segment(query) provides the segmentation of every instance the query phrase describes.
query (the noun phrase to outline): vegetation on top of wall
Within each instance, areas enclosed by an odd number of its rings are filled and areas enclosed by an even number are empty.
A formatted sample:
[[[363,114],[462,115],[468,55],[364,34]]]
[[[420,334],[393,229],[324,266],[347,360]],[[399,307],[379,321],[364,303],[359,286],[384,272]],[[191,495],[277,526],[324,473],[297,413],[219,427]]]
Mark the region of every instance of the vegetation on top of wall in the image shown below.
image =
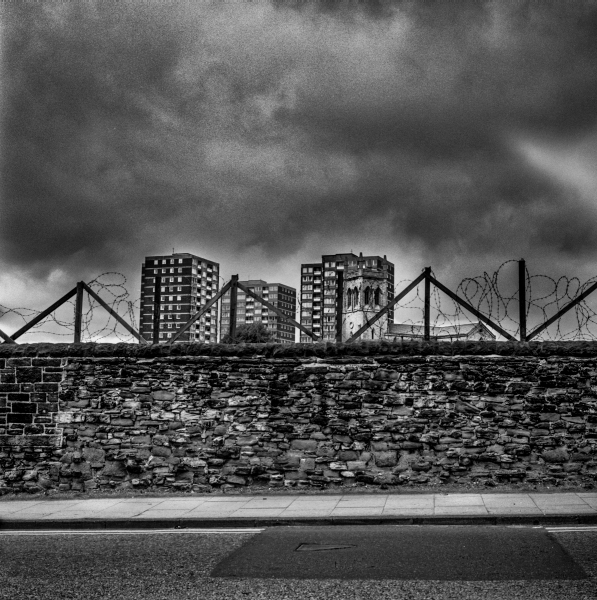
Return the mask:
[[[186,343],[147,345],[122,343],[112,344],[82,343],[57,344],[47,343],[25,344],[0,344],[0,357],[34,356],[43,357],[137,357],[181,356],[244,356],[287,357],[310,357],[383,355],[426,356],[430,355],[447,356],[466,355],[533,356],[547,357],[551,356],[590,357],[597,356],[597,342],[586,341],[572,342],[532,342],[526,343],[491,341],[426,342],[422,341],[394,342],[378,341],[368,341],[349,344],[328,342],[287,344],[271,343],[212,344]]]

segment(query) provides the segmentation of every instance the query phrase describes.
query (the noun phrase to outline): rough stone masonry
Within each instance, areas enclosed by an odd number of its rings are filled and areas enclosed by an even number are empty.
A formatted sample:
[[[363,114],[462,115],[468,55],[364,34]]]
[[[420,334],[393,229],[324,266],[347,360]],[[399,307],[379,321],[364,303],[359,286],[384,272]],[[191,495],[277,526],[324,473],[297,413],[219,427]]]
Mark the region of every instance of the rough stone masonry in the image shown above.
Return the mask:
[[[477,482],[489,485],[506,482],[593,487],[597,479],[597,343],[514,344],[501,342],[405,343],[372,342],[367,344],[225,345],[180,344],[171,346],[103,345],[0,345],[0,493],[108,489],[164,489],[199,491],[254,485],[320,488],[369,485],[389,486]]]

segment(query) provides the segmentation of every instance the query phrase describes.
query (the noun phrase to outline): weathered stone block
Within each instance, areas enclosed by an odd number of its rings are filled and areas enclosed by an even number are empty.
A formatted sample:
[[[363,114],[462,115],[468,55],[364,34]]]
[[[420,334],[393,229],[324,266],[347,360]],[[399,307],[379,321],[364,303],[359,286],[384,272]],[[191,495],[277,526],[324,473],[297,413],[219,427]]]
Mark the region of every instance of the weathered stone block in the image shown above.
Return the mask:
[[[315,451],[318,446],[318,442],[315,440],[307,440],[295,439],[297,440],[292,440],[291,444],[291,448],[296,450],[311,451]]]
[[[355,461],[347,461],[347,469],[350,471],[364,471],[366,468],[367,462],[363,460],[359,460]]]
[[[124,462],[122,461],[106,461],[105,466],[101,472],[102,477],[117,478],[124,478],[127,474]]]
[[[381,452],[373,452],[373,454],[376,466],[381,467],[392,467],[396,465],[398,461],[396,451],[383,451]]]
[[[542,453],[542,458],[548,463],[563,463],[569,460],[569,454],[564,448],[558,448],[554,450],[548,450]]]
[[[113,418],[115,419],[111,419],[111,425],[118,427],[132,427],[134,423],[135,422],[131,419],[121,418]]]
[[[82,455],[85,460],[91,463],[103,463],[105,459],[105,451],[100,448],[84,447],[82,450]]]
[[[157,401],[171,401],[176,398],[176,394],[172,392],[168,391],[158,390],[151,393],[152,398]]]
[[[151,453],[153,456],[162,457],[169,457],[172,453],[172,451],[170,447],[164,446],[157,446],[153,445],[151,449]]]

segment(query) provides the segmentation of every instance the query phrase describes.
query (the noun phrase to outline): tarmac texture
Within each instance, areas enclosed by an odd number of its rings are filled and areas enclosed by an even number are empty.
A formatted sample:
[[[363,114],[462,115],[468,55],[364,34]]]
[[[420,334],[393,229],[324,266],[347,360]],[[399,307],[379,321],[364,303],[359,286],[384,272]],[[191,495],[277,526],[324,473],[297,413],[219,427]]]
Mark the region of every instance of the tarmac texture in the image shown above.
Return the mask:
[[[233,576],[213,577],[214,569],[233,554],[257,540],[261,533],[193,533],[172,530],[170,534],[155,534],[151,532],[112,534],[108,532],[82,533],[66,533],[48,532],[44,534],[0,535],[0,598],[8,600],[45,600],[52,598],[119,600],[225,600],[249,599],[268,600],[390,600],[507,600],[595,600],[597,587],[597,531],[551,533],[564,550],[587,576],[579,579],[573,574],[562,579],[517,579],[517,573],[501,573],[500,565],[495,565],[496,580],[387,579],[295,578],[273,578],[253,572],[252,577]],[[439,534],[442,529],[459,530],[465,535],[461,543],[466,544],[469,535],[480,529],[488,529],[498,534],[496,527],[429,527]],[[333,542],[337,532],[348,528],[334,528]],[[522,528],[534,534],[534,528]],[[436,555],[432,560],[444,560]],[[419,536],[411,534],[412,541]]]

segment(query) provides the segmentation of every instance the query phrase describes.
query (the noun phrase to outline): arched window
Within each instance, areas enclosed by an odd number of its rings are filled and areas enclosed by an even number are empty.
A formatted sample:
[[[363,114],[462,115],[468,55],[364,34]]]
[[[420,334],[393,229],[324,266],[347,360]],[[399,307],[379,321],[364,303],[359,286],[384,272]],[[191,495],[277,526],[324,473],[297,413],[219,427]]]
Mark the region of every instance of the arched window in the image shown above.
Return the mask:
[[[352,292],[349,288],[347,291],[347,308],[351,308],[352,304]]]
[[[368,285],[365,289],[364,294],[364,304],[366,305],[370,304],[372,297],[371,289]]]
[[[352,289],[353,299],[353,304],[356,310],[357,306],[358,308],[359,300],[359,293],[357,288],[356,287]]]
[[[376,288],[374,292],[374,304],[376,305],[380,305],[380,289],[378,288]]]

